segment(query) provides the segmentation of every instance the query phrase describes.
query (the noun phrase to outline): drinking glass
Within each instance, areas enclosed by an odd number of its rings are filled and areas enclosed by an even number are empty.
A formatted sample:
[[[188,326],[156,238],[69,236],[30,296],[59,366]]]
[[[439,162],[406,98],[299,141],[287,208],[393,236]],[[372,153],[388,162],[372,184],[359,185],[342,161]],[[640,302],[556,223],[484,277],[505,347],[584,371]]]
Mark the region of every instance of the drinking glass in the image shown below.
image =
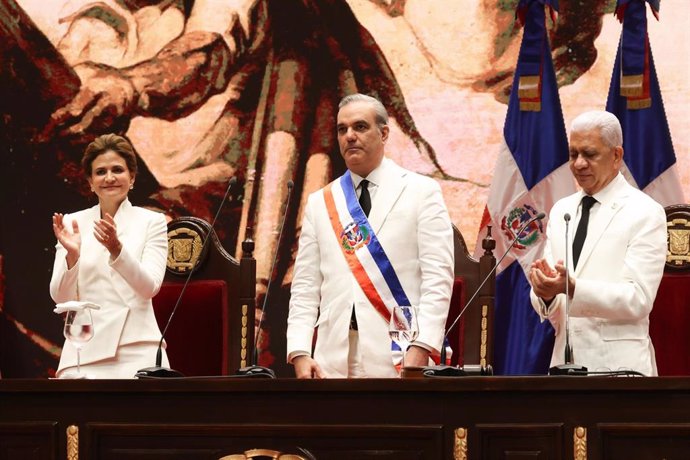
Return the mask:
[[[85,308],[80,310],[71,310],[67,312],[65,319],[64,332],[64,337],[77,349],[77,374],[72,378],[85,378],[81,373],[80,364],[80,351],[84,344],[92,339],[94,332],[91,312],[89,308]]]
[[[419,332],[417,320],[416,307],[412,306],[395,306],[392,311],[389,326],[389,334],[392,340],[400,346],[402,353],[401,370],[404,369],[404,359],[405,353],[410,343],[417,339]]]

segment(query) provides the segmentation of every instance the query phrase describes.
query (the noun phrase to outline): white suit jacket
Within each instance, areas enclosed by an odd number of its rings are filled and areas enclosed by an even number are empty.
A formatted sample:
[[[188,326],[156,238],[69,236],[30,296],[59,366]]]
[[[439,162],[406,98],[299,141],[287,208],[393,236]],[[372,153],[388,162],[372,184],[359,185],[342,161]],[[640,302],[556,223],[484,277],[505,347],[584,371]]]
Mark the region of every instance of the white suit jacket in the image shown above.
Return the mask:
[[[629,184],[620,173],[610,184],[594,196],[600,203],[596,213],[590,219],[587,236],[576,269],[572,274],[572,242],[576,228],[570,224],[567,246],[571,273],[576,279],[576,287],[570,303],[570,339],[575,363],[586,366],[589,371],[631,369],[650,375],[657,375],[654,351],[649,334],[649,316],[663,273],[667,247],[666,219],[663,207],[645,194]],[[557,260],[565,260],[565,229],[564,214],[569,213],[575,219],[583,193],[578,192],[557,202],[552,208],[547,229],[547,242],[544,256],[552,266]],[[552,366],[564,363],[565,335],[565,294],[556,295],[546,314],[544,302],[531,291],[532,305],[543,320],[548,317],[557,333],[551,362]]]
[[[348,377],[349,329],[353,304],[358,322],[359,338],[365,372],[369,377],[396,377],[397,373],[392,363],[391,346],[387,323],[370,303],[352,274],[332,228],[324,201],[323,189],[310,195],[303,220],[291,292],[287,333],[287,355],[299,351],[311,352],[314,328],[318,327],[314,358],[328,377]],[[437,352],[441,348],[452,289],[454,266],[452,226],[437,181],[400,168],[390,160],[384,159],[381,165],[382,178],[373,200],[369,221],[394,268],[411,303],[418,307],[419,341],[434,348]]]
[[[56,303],[74,300],[90,301],[100,305],[102,309],[93,311],[94,336],[81,350],[81,363],[86,364],[115,356],[119,345],[141,342],[159,342],[161,335],[154,314],[151,298],[159,291],[164,277],[167,257],[167,225],[163,214],[133,206],[125,199],[114,217],[122,250],[118,258],[111,261],[109,252],[93,236],[94,222],[100,218],[100,206],[96,206],[65,216],[65,226],[71,230],[73,219],[78,222],[81,239],[80,259],[69,271],[65,259],[66,251],[59,241],[56,247],[56,254],[50,286],[50,294]],[[62,353],[58,370],[76,365],[76,349],[66,340]],[[151,366],[155,361],[155,356],[151,356]]]

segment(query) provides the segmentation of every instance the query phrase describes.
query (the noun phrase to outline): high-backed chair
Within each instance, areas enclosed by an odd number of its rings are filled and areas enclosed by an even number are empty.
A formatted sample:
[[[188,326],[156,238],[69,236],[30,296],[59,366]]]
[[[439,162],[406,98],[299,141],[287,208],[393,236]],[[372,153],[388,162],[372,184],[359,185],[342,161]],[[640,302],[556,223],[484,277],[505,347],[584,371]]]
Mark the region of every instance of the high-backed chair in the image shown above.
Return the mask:
[[[160,291],[153,300],[154,309],[160,329],[164,330],[191,270],[194,270],[166,334],[167,352],[172,368],[188,376],[213,375],[228,375],[251,363],[254,340],[254,331],[256,263],[253,257],[254,243],[249,239],[243,242],[243,257],[238,261],[226,252],[212,228],[206,221],[193,217],[180,217],[168,223],[168,255],[166,275]]]
[[[462,315],[458,322],[448,334],[449,343],[453,351],[451,363],[460,365],[479,364],[483,367],[493,364],[493,329],[495,286],[495,271],[489,278],[481,289],[479,293]],[[474,259],[469,253],[463,237],[459,230],[453,225],[454,237],[455,277],[446,330],[451,326],[473,294],[491,271],[495,263],[493,252],[495,241],[491,238],[490,227],[486,238],[482,242],[483,254],[479,260]]]
[[[669,206],[665,208],[667,220],[667,255],[664,275],[658,290],[653,309],[650,315],[650,334],[655,351],[659,375],[690,375],[690,305],[690,204]]]

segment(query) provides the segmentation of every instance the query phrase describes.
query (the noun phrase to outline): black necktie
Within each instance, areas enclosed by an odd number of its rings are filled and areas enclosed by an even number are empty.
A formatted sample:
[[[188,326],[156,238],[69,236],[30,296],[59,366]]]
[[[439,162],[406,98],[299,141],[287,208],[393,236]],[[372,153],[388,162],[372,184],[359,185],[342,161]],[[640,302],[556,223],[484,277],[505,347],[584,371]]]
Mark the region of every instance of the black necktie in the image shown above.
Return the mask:
[[[361,190],[360,192],[359,203],[364,213],[368,217],[371,207],[371,198],[368,189],[369,180],[363,179],[360,183]],[[351,315],[350,330],[358,330],[358,326],[354,308],[354,304]]]
[[[598,201],[591,196],[587,195],[582,198],[582,211],[573,242],[573,268],[576,268],[587,234],[587,230],[590,212],[591,207]]]
[[[359,199],[359,203],[367,218],[371,209],[371,198],[368,189],[369,180],[363,179],[360,183],[361,191]]]

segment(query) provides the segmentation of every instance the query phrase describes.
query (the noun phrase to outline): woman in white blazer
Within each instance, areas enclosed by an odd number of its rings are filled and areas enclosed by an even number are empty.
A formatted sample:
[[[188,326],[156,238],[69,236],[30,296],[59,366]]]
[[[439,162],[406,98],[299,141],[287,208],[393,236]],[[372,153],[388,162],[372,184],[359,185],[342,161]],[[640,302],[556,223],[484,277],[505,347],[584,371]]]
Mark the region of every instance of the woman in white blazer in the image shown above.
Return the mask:
[[[82,160],[82,166],[88,182],[98,199],[98,205],[66,216],[58,213],[53,215],[53,230],[57,240],[55,261],[50,286],[50,294],[56,303],[77,300],[93,302],[101,306],[101,310],[92,310],[94,337],[82,347],[80,359],[82,373],[92,378],[133,378],[137,370],[154,365],[157,348],[161,335],[155,318],[151,299],[158,292],[164,277],[167,254],[167,227],[164,215],[131,205],[127,197],[134,184],[137,169],[136,158],[131,144],[124,138],[110,133],[97,138],[87,147]],[[76,369],[77,356],[75,347],[66,340],[56,375],[60,378],[70,377]],[[163,363],[167,366],[167,356],[163,353]]]

